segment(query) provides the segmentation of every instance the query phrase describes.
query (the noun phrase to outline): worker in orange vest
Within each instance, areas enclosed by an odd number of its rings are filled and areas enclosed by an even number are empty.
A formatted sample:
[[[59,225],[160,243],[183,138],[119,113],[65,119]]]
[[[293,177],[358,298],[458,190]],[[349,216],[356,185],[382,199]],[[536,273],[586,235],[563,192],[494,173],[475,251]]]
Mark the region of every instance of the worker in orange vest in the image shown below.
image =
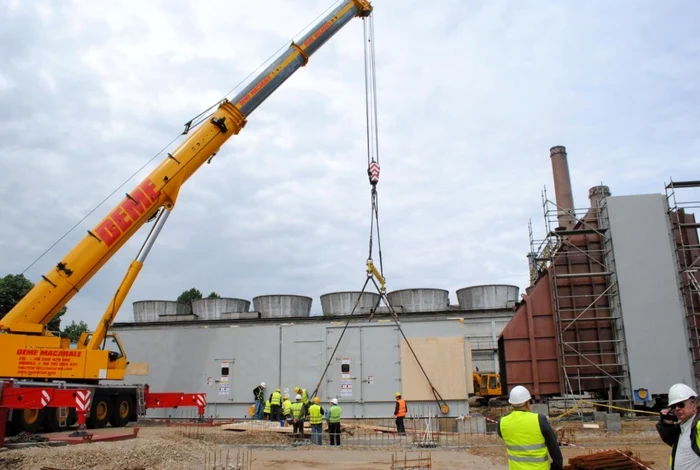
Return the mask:
[[[405,400],[401,399],[401,394],[402,393],[398,392],[395,394],[396,398],[396,404],[394,412],[394,416],[396,417],[396,424],[397,432],[402,435],[405,435],[404,419],[407,413],[407,406]]]

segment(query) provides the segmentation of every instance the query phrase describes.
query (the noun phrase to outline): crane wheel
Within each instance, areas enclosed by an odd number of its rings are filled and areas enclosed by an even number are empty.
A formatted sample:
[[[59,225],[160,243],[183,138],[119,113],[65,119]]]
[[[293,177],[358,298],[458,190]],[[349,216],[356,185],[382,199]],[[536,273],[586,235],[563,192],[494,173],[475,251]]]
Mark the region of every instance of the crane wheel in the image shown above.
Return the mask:
[[[113,403],[107,396],[101,395],[97,395],[93,400],[90,411],[90,415],[87,419],[87,427],[91,429],[104,428],[109,421],[113,411]]]
[[[44,410],[34,409],[15,409],[12,414],[12,427],[15,432],[25,432],[34,433],[38,431],[42,425],[44,420]]]
[[[128,424],[134,411],[134,402],[133,398],[125,395],[122,395],[115,398],[113,402],[113,410],[109,422],[113,427],[122,427]]]
[[[441,412],[444,414],[448,414],[450,410],[448,405],[446,404],[442,404],[440,407]]]
[[[45,409],[45,415],[44,426],[48,431],[55,432],[65,431],[68,424],[68,420],[61,426],[60,419],[60,408],[50,407]],[[66,409],[66,413],[69,414],[67,410]]]

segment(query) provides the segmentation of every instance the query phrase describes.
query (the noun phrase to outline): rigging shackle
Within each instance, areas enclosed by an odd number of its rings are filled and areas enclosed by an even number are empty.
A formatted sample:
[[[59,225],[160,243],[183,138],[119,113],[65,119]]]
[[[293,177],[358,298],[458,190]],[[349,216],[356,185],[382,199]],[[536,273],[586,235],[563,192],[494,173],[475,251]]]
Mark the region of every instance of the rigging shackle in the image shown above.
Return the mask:
[[[380,167],[378,163],[374,161],[373,160],[369,166],[368,171],[368,173],[369,179],[372,186],[376,186],[379,180]]]

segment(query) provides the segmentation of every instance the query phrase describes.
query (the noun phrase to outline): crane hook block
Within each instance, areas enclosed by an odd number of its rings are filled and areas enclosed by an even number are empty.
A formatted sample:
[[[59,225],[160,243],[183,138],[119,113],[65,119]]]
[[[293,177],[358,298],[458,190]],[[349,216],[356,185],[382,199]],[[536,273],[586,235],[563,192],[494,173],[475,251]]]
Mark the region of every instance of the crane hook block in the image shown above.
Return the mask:
[[[369,166],[368,171],[368,173],[371,185],[375,185],[378,183],[379,179],[380,168],[379,164],[373,161]]]

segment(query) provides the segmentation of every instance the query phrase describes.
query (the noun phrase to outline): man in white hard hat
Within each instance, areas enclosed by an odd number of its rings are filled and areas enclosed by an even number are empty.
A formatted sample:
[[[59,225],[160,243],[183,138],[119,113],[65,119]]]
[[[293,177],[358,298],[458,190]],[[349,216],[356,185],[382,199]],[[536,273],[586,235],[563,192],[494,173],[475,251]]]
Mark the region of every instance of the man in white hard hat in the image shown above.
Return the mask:
[[[530,405],[531,395],[525,387],[518,385],[511,390],[508,401],[513,406],[513,411],[499,419],[497,433],[505,441],[510,470],[561,470],[563,466],[563,458],[556,434],[545,416],[530,411]],[[551,456],[552,462],[548,461]]]
[[[263,419],[263,411],[264,396],[265,382],[261,382],[259,386],[256,387],[253,391],[255,404],[255,408],[254,419],[261,420]]]
[[[670,460],[670,468],[674,470],[700,470],[700,437],[697,431],[697,425],[700,416],[697,409],[697,393],[690,387],[679,382],[671,387],[668,394],[669,408],[662,410],[656,428],[662,440],[672,448]]]
[[[340,446],[341,430],[341,424],[342,410],[340,406],[338,406],[338,402],[337,398],[333,398],[330,402],[331,402],[330,413],[328,419],[328,430],[330,438],[330,446]]]
[[[305,408],[303,403],[301,394],[297,394],[295,398],[295,402],[291,406],[292,419],[293,427],[293,432],[296,439],[303,439],[304,429]]]

